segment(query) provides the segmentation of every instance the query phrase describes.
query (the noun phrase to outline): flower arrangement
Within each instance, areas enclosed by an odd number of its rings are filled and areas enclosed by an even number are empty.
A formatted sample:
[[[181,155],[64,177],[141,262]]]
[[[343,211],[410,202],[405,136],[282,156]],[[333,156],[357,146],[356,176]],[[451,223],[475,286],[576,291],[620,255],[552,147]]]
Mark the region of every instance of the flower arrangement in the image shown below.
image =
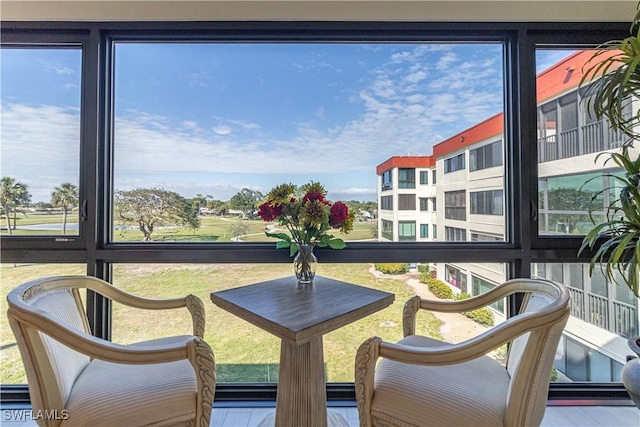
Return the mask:
[[[282,184],[275,187],[267,194],[266,201],[260,205],[258,214],[264,221],[269,222],[277,221],[279,225],[286,227],[290,234],[278,232],[274,233],[264,232],[267,236],[280,239],[276,244],[276,248],[290,248],[290,256],[295,255],[303,244],[321,247],[329,247],[333,249],[341,249],[347,246],[342,239],[329,234],[330,229],[336,229],[345,234],[349,233],[353,227],[355,213],[348,208],[346,204],[340,201],[332,202],[326,199],[327,190],[319,183],[312,181],[298,188],[292,184]],[[296,199],[295,194],[303,194]]]

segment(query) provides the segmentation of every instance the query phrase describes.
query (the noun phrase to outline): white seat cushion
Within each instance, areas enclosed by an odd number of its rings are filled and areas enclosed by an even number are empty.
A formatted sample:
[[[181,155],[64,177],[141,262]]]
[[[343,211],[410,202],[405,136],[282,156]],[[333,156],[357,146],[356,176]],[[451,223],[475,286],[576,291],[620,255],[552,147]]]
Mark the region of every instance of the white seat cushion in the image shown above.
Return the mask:
[[[63,422],[61,426],[139,426],[144,424],[139,420],[145,420],[144,425],[160,425],[171,424],[195,418],[197,386],[195,373],[188,359],[164,364],[138,365],[115,364],[94,359],[87,367],[76,381],[67,404],[69,419]]]
[[[461,364],[441,366],[423,366],[400,363],[384,359],[380,362],[375,375],[375,390],[372,403],[372,417],[401,426],[503,426],[503,415],[505,411],[509,379],[508,371],[498,362],[487,355]],[[400,340],[399,344],[420,347],[433,347],[447,344],[430,338],[419,336],[410,336]]]

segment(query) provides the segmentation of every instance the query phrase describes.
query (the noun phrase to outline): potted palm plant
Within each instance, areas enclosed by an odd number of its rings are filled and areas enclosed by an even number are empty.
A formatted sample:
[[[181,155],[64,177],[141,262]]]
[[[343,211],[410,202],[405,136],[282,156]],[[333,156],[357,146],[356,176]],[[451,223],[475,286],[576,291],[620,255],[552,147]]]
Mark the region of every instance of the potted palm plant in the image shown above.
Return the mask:
[[[590,264],[590,275],[600,265],[607,279],[627,286],[639,298],[640,268],[640,162],[637,143],[640,139],[640,109],[633,106],[640,98],[640,3],[631,25],[630,36],[621,40],[612,40],[601,45],[585,66],[580,84],[587,87],[586,108],[599,120],[607,119],[613,131],[622,132],[626,139],[619,151],[601,153],[596,159],[606,155],[605,164],[612,160],[623,172],[605,174],[613,185],[594,195],[592,202],[605,192],[609,192],[611,199],[605,209],[604,222],[590,214],[594,226],[584,237],[579,253],[589,248],[594,251]],[[640,408],[640,358],[629,357],[622,371],[622,381],[637,407]],[[629,338],[629,347],[640,357],[640,336]]]

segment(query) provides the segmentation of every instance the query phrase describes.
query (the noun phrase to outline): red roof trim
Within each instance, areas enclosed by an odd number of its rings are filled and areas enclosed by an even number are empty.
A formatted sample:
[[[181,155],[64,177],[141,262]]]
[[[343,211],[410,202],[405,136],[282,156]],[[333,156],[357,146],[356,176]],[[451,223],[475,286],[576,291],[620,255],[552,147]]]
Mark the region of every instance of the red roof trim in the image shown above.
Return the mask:
[[[394,156],[377,166],[376,173],[379,175],[393,168],[427,168],[435,166],[435,158],[432,156]]]

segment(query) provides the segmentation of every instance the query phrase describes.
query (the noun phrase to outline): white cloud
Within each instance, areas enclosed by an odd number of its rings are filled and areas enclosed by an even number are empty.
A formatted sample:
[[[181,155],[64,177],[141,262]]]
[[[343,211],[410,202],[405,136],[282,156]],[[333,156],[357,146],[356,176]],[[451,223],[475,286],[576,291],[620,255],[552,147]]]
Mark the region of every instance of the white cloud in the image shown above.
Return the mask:
[[[232,133],[232,129],[230,127],[222,125],[223,126],[215,126],[213,129],[214,132],[219,135],[228,135]]]

